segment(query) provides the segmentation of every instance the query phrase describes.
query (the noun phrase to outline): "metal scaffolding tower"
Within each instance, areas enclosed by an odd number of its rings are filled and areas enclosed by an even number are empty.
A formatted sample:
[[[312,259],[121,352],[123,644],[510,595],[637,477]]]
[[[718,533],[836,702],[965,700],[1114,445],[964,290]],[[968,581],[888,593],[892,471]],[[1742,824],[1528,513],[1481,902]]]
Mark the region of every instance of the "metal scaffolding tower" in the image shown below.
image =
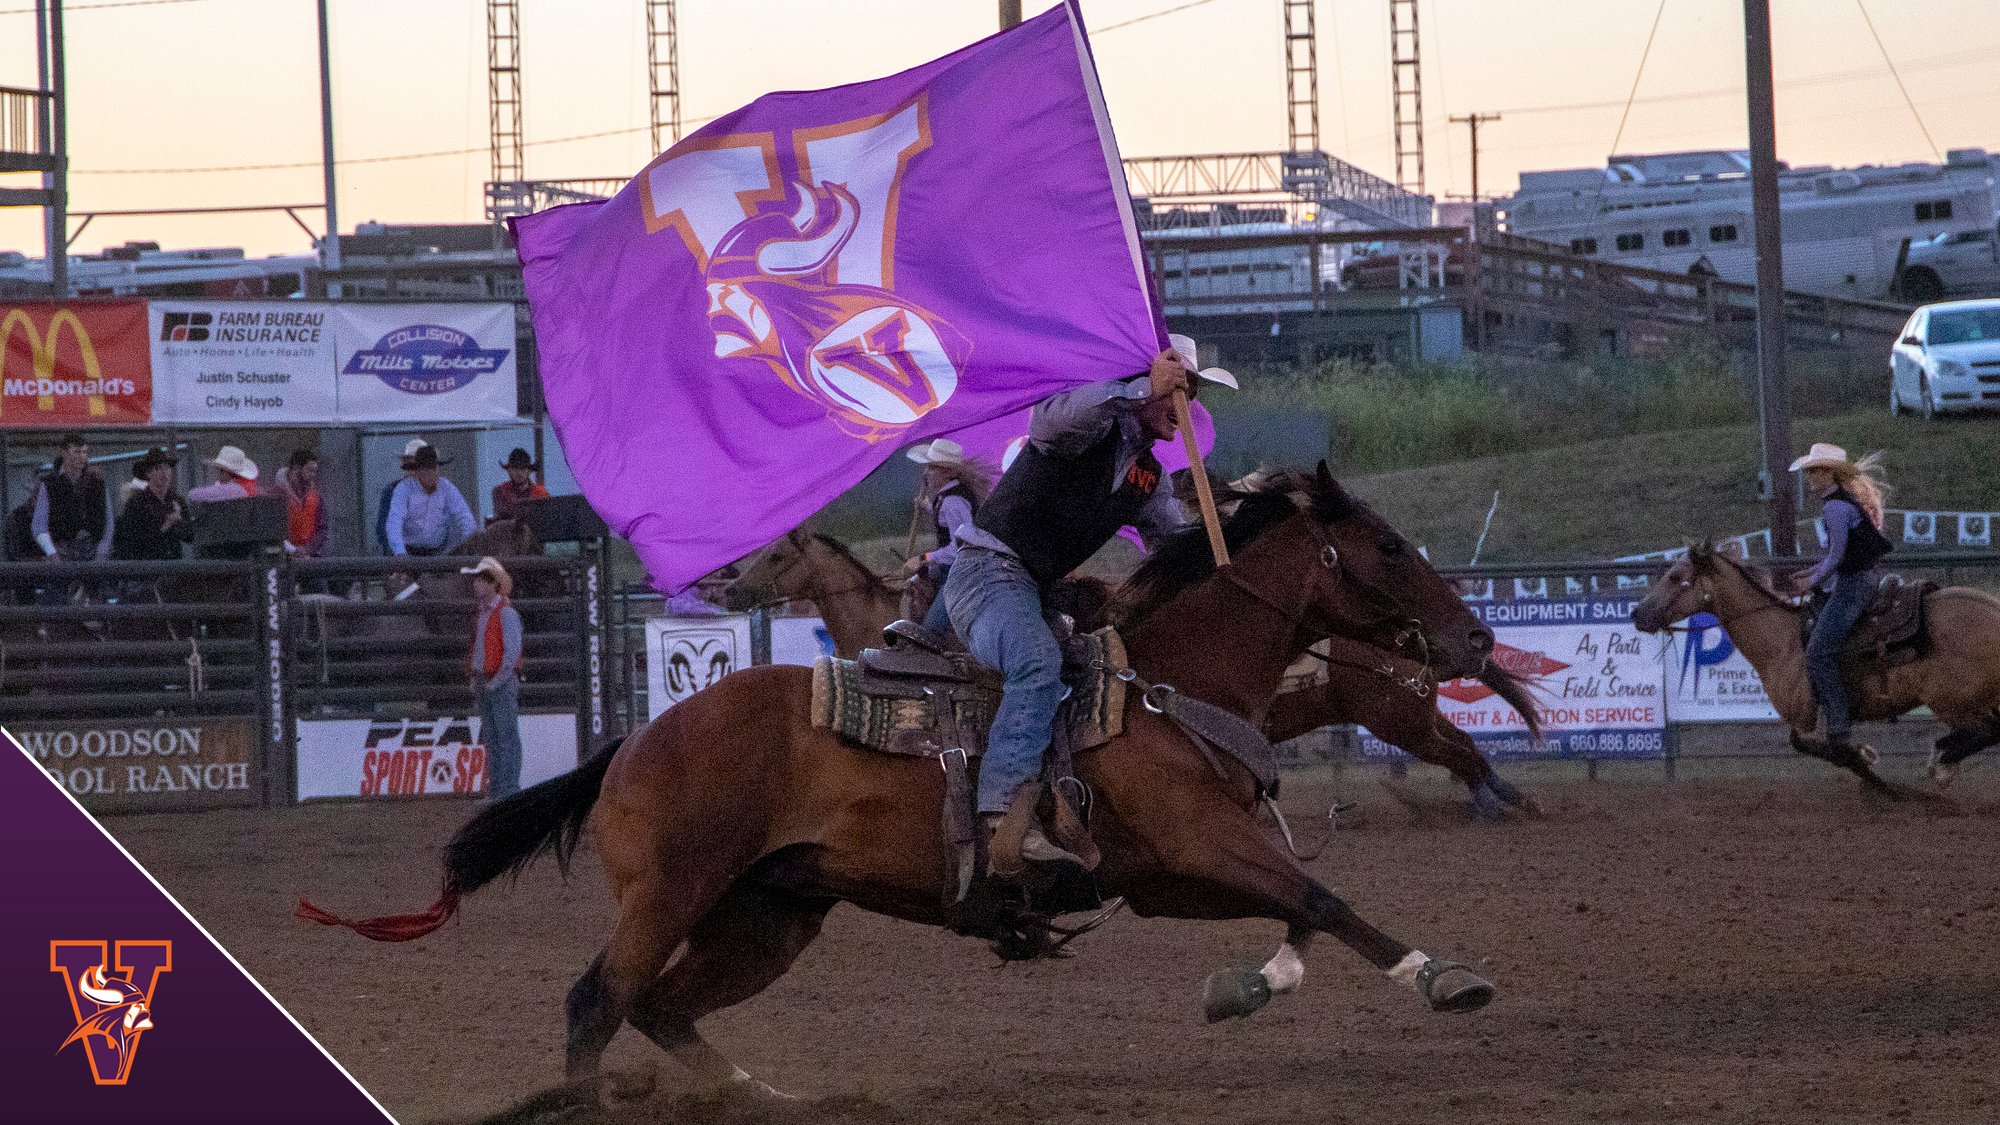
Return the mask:
[[[1287,152],[1307,153],[1319,150],[1319,105],[1316,58],[1315,0],[1284,0],[1283,8],[1289,138]]]
[[[491,183],[497,185],[521,183],[525,178],[518,0],[486,0],[488,50]],[[489,214],[492,190],[489,186]]]
[[[678,42],[675,0],[646,0],[646,28],[649,78],[650,132],[653,153],[662,152],[680,138],[682,125],[681,106],[678,78]]]
[[[1425,189],[1423,124],[1420,70],[1420,43],[1417,0],[1390,0],[1391,65],[1396,176],[1397,186],[1421,196]]]

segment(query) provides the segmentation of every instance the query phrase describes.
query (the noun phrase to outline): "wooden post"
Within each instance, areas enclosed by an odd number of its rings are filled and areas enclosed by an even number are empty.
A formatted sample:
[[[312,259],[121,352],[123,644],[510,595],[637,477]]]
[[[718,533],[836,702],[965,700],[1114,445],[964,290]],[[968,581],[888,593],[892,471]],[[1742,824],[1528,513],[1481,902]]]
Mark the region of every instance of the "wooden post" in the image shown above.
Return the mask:
[[[1204,524],[1208,535],[1215,563],[1218,569],[1229,565],[1230,561],[1218,514],[1193,427],[1189,398],[1185,390],[1177,388],[1173,393],[1173,403],[1178,427],[1184,442]]]

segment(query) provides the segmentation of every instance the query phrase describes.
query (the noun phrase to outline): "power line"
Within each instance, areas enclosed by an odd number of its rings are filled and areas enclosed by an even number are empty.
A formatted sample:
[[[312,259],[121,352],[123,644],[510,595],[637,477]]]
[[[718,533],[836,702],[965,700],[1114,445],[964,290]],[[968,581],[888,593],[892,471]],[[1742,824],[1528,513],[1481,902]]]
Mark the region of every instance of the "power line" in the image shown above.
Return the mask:
[[[63,9],[64,16],[81,11],[141,7],[198,2],[195,0],[107,0],[107,2],[71,5],[66,4]],[[0,15],[13,15],[32,14],[37,10],[33,7],[0,9]]]
[[[1205,5],[1214,0],[1191,0],[1176,6],[1090,30],[1091,34],[1098,35]]]
[[[1609,151],[1613,154],[1617,153],[1633,102],[1636,98],[1638,89],[1667,4],[1667,0],[1660,0],[1642,55],[1631,89],[1628,94],[1614,138]]]
[[[1990,47],[1944,54],[1923,59],[1903,68],[1912,71],[1941,69],[1976,61],[1983,62],[1993,59],[1996,48]],[[1585,102],[1559,103],[1506,107],[1501,112],[1518,115],[1568,112],[1622,107],[1629,103],[1619,100],[1601,100]],[[1874,77],[1877,72],[1871,67],[1810,75],[1778,82],[1778,87],[1787,89],[1836,84],[1857,79]],[[1719,97],[1741,97],[1742,87],[1734,86],[1708,88],[1677,93],[1652,95],[1632,99],[1633,104],[1650,104],[1700,100]]]
[[[1857,7],[1901,94],[1935,158],[1942,161],[1943,157],[1915,104],[1900,75],[1862,0],[1856,0]]]
[[[123,175],[209,173],[305,169],[322,167],[321,161],[295,162],[184,168],[73,169],[69,174],[119,174]],[[376,164],[487,153],[488,147],[482,146],[457,149],[366,157],[355,157],[336,160],[336,166]],[[650,131],[650,124],[526,142],[530,147],[630,135]],[[689,120],[686,124],[699,124],[712,120],[721,115],[710,115]]]

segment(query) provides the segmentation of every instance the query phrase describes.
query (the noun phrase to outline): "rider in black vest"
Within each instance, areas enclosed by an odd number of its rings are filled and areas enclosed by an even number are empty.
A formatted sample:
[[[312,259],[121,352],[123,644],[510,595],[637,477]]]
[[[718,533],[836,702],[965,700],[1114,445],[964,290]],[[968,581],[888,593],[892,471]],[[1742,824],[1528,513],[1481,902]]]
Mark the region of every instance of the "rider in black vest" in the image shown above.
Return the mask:
[[[1175,436],[1172,391],[1193,389],[1193,343],[1177,336],[1176,348],[1160,353],[1145,376],[1087,384],[1047,399],[1035,408],[1027,443],[976,515],[972,527],[956,534],[959,551],[942,593],[952,626],[977,658],[1005,675],[1004,697],[995,714],[979,776],[978,809],[990,833],[1021,792],[1037,778],[1063,691],[1060,649],[1043,617],[1042,590],[1068,575],[1125,525],[1135,526],[1150,545],[1186,520],[1151,449],[1154,442]],[[1020,856],[1029,862],[1078,861],[1031,825]],[[1234,385],[1226,372],[1208,371],[1200,374]]]
[[[1806,673],[1814,692],[1819,717],[1818,730],[1806,743],[1834,761],[1845,761],[1856,754],[1851,742],[1850,709],[1840,658],[1850,631],[1872,602],[1879,584],[1878,564],[1893,548],[1880,529],[1881,495],[1879,484],[1865,471],[1873,467],[1871,458],[1857,465],[1848,461],[1844,449],[1817,442],[1806,455],[1791,464],[1792,471],[1804,471],[1806,493],[1823,497],[1822,519],[1828,547],[1822,560],[1798,580],[1800,591],[1829,586],[1805,652]]]
[[[968,459],[962,446],[949,439],[941,438],[907,450],[907,458],[924,467],[917,502],[918,518],[928,517],[934,532],[934,549],[917,554],[905,563],[908,616],[921,618],[926,629],[936,635],[950,630],[943,599],[938,596],[958,553],[953,533],[971,524],[991,487],[987,472],[977,461]]]

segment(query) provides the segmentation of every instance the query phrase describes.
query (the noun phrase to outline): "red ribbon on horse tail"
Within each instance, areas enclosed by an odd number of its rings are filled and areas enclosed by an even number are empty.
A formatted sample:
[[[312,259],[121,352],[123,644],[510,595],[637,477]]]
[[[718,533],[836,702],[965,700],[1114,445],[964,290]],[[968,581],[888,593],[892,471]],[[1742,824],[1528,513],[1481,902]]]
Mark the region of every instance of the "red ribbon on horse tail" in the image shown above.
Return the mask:
[[[455,915],[460,899],[458,891],[447,887],[436,902],[422,913],[383,916],[357,920],[347,920],[318,907],[301,897],[294,913],[297,918],[330,926],[346,927],[371,940],[386,942],[400,942],[418,939],[436,931]]]

